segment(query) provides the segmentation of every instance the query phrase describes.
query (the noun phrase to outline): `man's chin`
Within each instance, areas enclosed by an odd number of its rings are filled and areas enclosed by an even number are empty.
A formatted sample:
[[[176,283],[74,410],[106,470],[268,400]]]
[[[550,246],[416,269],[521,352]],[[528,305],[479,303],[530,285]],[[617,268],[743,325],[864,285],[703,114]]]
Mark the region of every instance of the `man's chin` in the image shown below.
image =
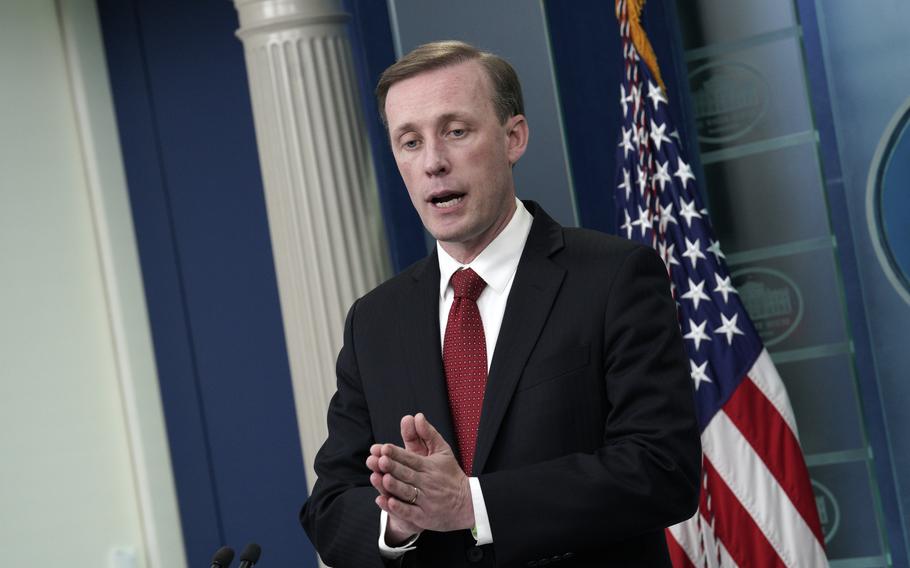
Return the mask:
[[[437,219],[436,221],[428,224],[424,223],[425,228],[435,240],[445,243],[457,243],[466,238],[467,230],[459,223],[439,223]]]
[[[432,237],[437,241],[443,244],[456,244],[460,243],[462,239],[460,234],[456,232],[448,231],[441,232],[437,231],[438,232],[429,231]]]

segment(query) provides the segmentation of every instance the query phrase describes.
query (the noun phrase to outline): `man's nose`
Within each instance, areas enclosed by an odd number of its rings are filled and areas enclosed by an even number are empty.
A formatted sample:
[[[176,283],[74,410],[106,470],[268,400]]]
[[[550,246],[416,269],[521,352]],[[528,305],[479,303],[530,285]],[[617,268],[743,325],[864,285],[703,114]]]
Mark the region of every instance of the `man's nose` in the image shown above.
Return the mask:
[[[429,176],[438,176],[448,173],[450,166],[446,156],[444,145],[439,140],[425,144],[424,163],[425,173]]]

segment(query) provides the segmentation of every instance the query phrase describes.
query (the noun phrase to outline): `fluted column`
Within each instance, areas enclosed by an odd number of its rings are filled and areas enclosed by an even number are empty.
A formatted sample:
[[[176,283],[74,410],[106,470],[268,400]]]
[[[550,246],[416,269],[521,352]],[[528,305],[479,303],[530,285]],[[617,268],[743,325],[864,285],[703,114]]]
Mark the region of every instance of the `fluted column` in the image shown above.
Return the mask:
[[[390,271],[366,129],[360,107],[346,27],[348,17],[338,0],[233,0],[241,23],[237,33],[244,45],[280,298],[307,478],[311,489],[314,481],[313,458],[326,436],[325,415],[328,401],[335,389],[334,362],[341,345],[345,312],[354,300],[388,276]]]

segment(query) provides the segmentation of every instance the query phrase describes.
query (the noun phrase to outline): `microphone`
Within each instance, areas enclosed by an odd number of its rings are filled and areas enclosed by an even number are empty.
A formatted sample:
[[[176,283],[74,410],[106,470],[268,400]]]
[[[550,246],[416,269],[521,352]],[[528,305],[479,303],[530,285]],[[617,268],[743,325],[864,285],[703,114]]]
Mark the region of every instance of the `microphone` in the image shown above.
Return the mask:
[[[241,554],[239,568],[252,568],[260,558],[261,550],[260,546],[255,543],[249,543],[244,549]]]
[[[212,558],[211,564],[211,568],[228,568],[232,561],[235,554],[233,549],[227,546],[223,546],[216,551]]]

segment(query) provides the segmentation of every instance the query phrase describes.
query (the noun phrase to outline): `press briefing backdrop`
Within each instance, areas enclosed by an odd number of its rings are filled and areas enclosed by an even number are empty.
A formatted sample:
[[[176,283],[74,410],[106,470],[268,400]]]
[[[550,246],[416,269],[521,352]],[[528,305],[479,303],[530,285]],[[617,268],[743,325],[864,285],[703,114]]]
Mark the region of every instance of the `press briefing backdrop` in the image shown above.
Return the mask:
[[[736,2],[650,0],[645,17],[697,175],[706,180],[708,204],[740,293],[790,390],[832,558],[863,566],[906,565],[904,511],[910,504],[910,494],[896,480],[910,478],[910,440],[898,435],[910,429],[904,409],[910,401],[910,384],[903,380],[910,361],[905,337],[910,308],[900,287],[907,270],[907,183],[904,109],[910,50],[903,38],[910,16],[891,2],[826,2],[823,14],[812,1]],[[276,565],[314,565],[315,557],[295,519],[305,489],[242,55],[233,5],[223,0],[177,3],[99,0],[99,4],[146,289],[189,563],[200,566],[222,542],[263,541],[264,559]],[[368,90],[397,51],[440,35],[463,38],[515,57],[526,86],[533,147],[546,171],[530,176],[531,164],[518,165],[519,193],[539,199],[565,223],[614,230],[612,196],[621,55],[611,1],[513,2],[507,7],[477,0],[465,3],[350,0],[352,40],[367,114],[372,117]],[[373,122],[371,135],[385,218],[397,268],[420,255],[414,236],[419,234],[381,133]],[[867,217],[869,199],[877,213]]]

